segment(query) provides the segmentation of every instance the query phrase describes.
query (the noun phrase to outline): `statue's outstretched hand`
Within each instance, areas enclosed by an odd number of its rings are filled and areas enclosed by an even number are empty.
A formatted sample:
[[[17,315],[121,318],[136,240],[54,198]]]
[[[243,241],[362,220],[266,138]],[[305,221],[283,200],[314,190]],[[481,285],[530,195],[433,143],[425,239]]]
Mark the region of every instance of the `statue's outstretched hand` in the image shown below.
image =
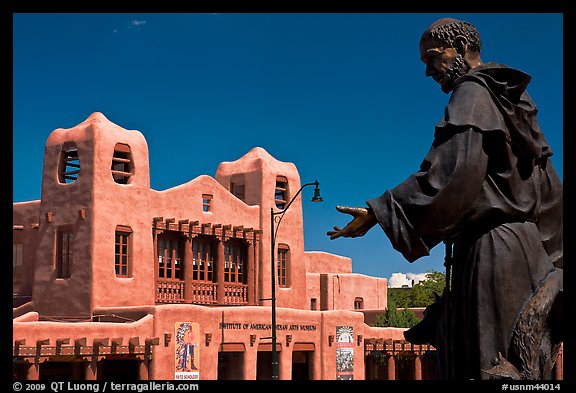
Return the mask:
[[[365,235],[377,222],[376,217],[371,209],[367,208],[357,207],[335,206],[339,212],[349,214],[355,217],[343,228],[334,225],[334,231],[328,231],[327,234],[331,240],[341,237],[357,237]]]

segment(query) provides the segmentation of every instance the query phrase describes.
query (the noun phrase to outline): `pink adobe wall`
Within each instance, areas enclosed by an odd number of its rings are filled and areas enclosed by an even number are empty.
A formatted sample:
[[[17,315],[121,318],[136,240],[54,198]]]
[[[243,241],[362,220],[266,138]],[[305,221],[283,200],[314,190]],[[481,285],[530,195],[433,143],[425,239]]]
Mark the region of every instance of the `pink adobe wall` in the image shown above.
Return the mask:
[[[310,302],[310,298],[314,298],[318,299],[319,309],[324,310],[353,310],[356,297],[361,297],[363,300],[364,309],[377,309],[384,310],[387,306],[387,279],[368,276],[354,273],[348,274],[307,273],[307,288],[306,297]]]
[[[354,356],[354,380],[361,380],[365,379],[364,353],[364,340],[358,341],[358,335],[364,336],[366,326],[363,322],[363,317],[362,313],[347,311],[325,311],[321,312],[322,318],[322,345],[321,349],[322,365],[320,379],[327,380],[332,380],[336,379],[336,353],[338,345],[336,341],[336,330],[338,326],[347,326],[353,328],[354,340],[353,344]],[[334,338],[331,346],[329,342],[331,335]]]
[[[154,348],[154,362],[153,379],[174,379],[176,340],[174,334],[176,322],[194,322],[199,324],[200,336],[198,340],[200,355],[200,379],[217,379],[218,351],[221,343],[243,343],[245,349],[243,379],[252,380],[256,379],[256,368],[259,343],[269,343],[270,329],[251,328],[255,325],[270,326],[270,309],[266,307],[218,307],[210,308],[192,305],[164,305],[156,308],[154,326],[155,334],[162,339],[160,345]],[[336,326],[353,326],[355,335],[354,350],[355,362],[354,379],[364,379],[364,350],[363,341],[358,346],[357,335],[363,335],[365,327],[362,313],[346,311],[312,312],[278,307],[277,312],[277,343],[281,345],[279,356],[280,379],[291,379],[292,353],[295,343],[313,343],[315,348],[312,360],[312,379],[335,379],[336,351],[336,344],[328,342],[328,335],[335,335]],[[313,326],[316,330],[301,330],[300,326]],[[171,334],[170,342],[165,346],[165,334]],[[250,345],[250,335],[257,336],[253,346]],[[205,335],[213,335],[207,346]],[[288,335],[292,336],[288,346],[286,339]],[[221,329],[221,323],[225,324],[226,328]]]
[[[38,245],[35,256],[36,264],[34,274],[33,300],[37,311],[42,315],[55,316],[85,316],[90,314],[90,307],[92,300],[92,268],[89,262],[92,258],[92,233],[93,224],[90,212],[94,201],[92,189],[94,168],[94,136],[96,128],[89,119],[77,126],[69,129],[60,128],[53,131],[48,138],[45,146],[44,163],[42,182],[42,194],[39,214]],[[57,231],[64,228],[71,229],[75,235],[72,244],[73,260],[71,266],[71,277],[67,279],[57,278],[55,267],[55,254]],[[74,142],[79,151],[80,172],[76,181],[68,184],[58,182],[58,171],[62,149],[64,142]],[[83,208],[87,216],[83,220],[79,213]],[[52,214],[51,223],[47,218],[48,213]]]
[[[31,311],[24,314],[20,316],[13,318],[13,322],[35,322],[39,320],[39,314],[36,312]]]
[[[352,262],[351,258],[341,256],[320,251],[306,251],[304,255],[305,264],[307,273],[352,273]]]
[[[13,277],[13,293],[19,295],[32,296],[35,265],[34,258],[38,240],[38,228],[32,228],[31,225],[39,223],[40,200],[35,201],[16,203],[13,204],[13,225],[23,225],[23,230],[13,230],[13,244],[22,244],[22,265],[19,272],[13,272],[20,277]]]
[[[275,212],[279,211],[275,205],[274,198],[277,176],[283,176],[287,178],[289,186],[287,201],[291,199],[301,187],[298,171],[293,163],[278,161],[262,148],[256,147],[239,159],[233,162],[222,162],[218,168],[216,178],[225,188],[229,190],[231,177],[236,174],[245,174],[246,184],[246,203],[251,204],[256,204],[261,207],[260,226],[263,232],[260,248],[262,264],[259,270],[258,282],[261,289],[260,298],[271,298],[271,277],[270,264],[271,244],[270,212],[272,207]],[[304,309],[308,307],[305,297],[306,289],[303,232],[302,209],[302,194],[300,194],[283,216],[281,224],[276,235],[276,247],[280,244],[288,245],[290,249],[290,268],[288,274],[288,287],[282,288],[277,286],[276,291],[277,306]],[[269,305],[269,300],[263,303]]]
[[[238,226],[242,225],[246,228],[260,229],[259,206],[249,206],[238,199],[212,177],[206,175],[202,175],[186,183],[163,191],[152,190],[150,201],[149,214],[151,219],[155,216],[161,216],[165,218],[169,218],[197,220],[201,223],[207,223]],[[202,194],[212,194],[211,210],[205,213],[202,209]]]
[[[385,340],[405,340],[404,337],[403,332],[407,330],[406,328],[384,327],[371,327],[365,324],[364,331],[364,339],[375,338],[381,338]]]
[[[111,122],[100,113],[94,113],[88,119],[94,130],[94,158],[93,189],[94,201],[91,213],[93,217],[93,234],[92,238],[93,256],[91,261],[93,278],[91,309],[106,306],[152,305],[155,303],[152,231],[152,218],[149,214],[150,210],[150,181],[148,147],[144,136],[138,131],[125,129]],[[132,274],[131,278],[120,278],[116,276],[114,264],[115,260],[115,231],[117,225],[127,226],[131,228]],[[120,184],[114,181],[111,171],[112,159],[117,143],[128,145],[133,166],[129,184]]]
[[[41,321],[33,322],[23,321],[22,317],[19,321],[13,321],[13,340],[26,339],[26,346],[36,346],[36,340],[50,339],[50,346],[55,346],[57,338],[70,338],[70,345],[74,345],[75,338],[87,338],[87,345],[92,346],[93,340],[97,338],[124,338],[123,345],[128,345],[128,339],[131,337],[139,337],[140,343],[144,343],[146,338],[153,337],[153,315],[148,315],[138,321],[131,323],[118,323],[86,322],[68,323]]]

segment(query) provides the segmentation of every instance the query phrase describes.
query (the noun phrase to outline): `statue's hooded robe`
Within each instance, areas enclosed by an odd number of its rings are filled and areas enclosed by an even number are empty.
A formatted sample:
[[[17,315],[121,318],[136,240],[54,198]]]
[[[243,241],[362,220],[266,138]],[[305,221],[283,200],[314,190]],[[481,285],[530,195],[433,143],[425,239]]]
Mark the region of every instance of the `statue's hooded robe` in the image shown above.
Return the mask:
[[[375,199],[367,201],[392,244],[410,262],[429,254],[429,249],[443,241],[453,243],[452,285],[446,304],[444,340],[438,344],[441,378],[456,379],[481,379],[487,377],[481,370],[491,369],[499,352],[507,358],[514,329],[522,308],[556,267],[562,268],[563,252],[562,211],[563,207],[562,184],[549,158],[552,152],[538,125],[535,105],[525,90],[531,78],[523,72],[493,63],[486,63],[475,68],[454,82],[454,89],[441,121],[437,124],[433,143],[419,170],[402,183]]]

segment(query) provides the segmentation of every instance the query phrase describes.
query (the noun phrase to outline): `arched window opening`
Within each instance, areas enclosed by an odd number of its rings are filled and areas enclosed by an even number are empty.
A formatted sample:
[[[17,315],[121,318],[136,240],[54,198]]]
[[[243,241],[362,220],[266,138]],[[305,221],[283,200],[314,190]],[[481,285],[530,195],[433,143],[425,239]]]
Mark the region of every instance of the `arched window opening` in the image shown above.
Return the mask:
[[[286,206],[288,198],[288,182],[286,177],[282,176],[278,176],[276,180],[275,195],[275,204],[278,209],[284,209]]]
[[[132,161],[130,147],[125,144],[117,143],[114,149],[114,154],[113,154],[111,170],[114,181],[119,184],[129,184],[131,177],[133,173],[133,163]]]
[[[80,171],[80,164],[78,150],[76,144],[72,142],[68,142],[63,145],[60,157],[59,170],[58,172],[59,176],[59,182],[67,184],[72,183],[76,181],[79,175]]]

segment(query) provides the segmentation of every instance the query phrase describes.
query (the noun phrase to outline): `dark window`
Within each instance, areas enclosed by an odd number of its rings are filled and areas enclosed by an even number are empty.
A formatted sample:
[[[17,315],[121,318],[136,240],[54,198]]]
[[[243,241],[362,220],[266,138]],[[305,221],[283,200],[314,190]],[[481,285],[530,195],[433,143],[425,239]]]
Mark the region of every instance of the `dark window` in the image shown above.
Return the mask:
[[[211,202],[213,198],[213,196],[208,194],[203,194],[202,197],[202,210],[205,212],[211,211]]]
[[[117,277],[126,278],[132,277],[131,276],[131,227],[117,226],[115,234],[115,271]]]
[[[213,256],[214,254],[213,245],[209,236],[201,236],[201,235],[194,238],[192,242],[192,279],[196,281],[203,281],[212,282],[214,277],[213,278],[214,265]]]
[[[233,239],[226,242],[224,246],[224,281],[226,282],[245,283],[246,257],[246,247],[244,243],[236,239]]]
[[[310,305],[310,310],[317,310],[317,299],[315,298],[311,298]]]
[[[166,233],[158,236],[158,260],[159,266],[158,277],[162,279],[171,279],[182,280],[184,276],[183,275],[182,245],[183,241],[179,236]]]
[[[275,204],[278,209],[284,209],[286,205],[287,201],[288,191],[288,183],[286,177],[278,176],[276,180],[275,197]]]
[[[363,299],[362,297],[356,297],[354,301],[354,309],[356,310],[360,310],[364,308],[364,304]]]
[[[243,174],[238,174],[240,175],[233,175],[231,179],[230,186],[230,192],[239,199],[243,201],[245,201],[245,179]]]
[[[57,236],[57,247],[56,270],[57,278],[69,278],[71,274],[70,269],[72,261],[72,242],[73,240],[72,231],[68,230],[59,230]]]
[[[132,175],[133,169],[133,163],[132,163],[130,147],[127,145],[118,143],[115,147],[112,162],[111,170],[113,178],[116,183],[123,184],[128,184]]]
[[[277,267],[278,285],[281,287],[287,287],[288,285],[287,273],[289,268],[289,247],[282,244],[278,246],[277,261]]]
[[[59,182],[68,184],[69,183],[73,183],[77,179],[80,172],[80,163],[79,159],[78,150],[75,144],[70,142],[64,144],[62,149],[59,167]]]
[[[21,243],[14,243],[13,246],[13,269],[20,268],[22,264],[22,253],[23,247]]]

